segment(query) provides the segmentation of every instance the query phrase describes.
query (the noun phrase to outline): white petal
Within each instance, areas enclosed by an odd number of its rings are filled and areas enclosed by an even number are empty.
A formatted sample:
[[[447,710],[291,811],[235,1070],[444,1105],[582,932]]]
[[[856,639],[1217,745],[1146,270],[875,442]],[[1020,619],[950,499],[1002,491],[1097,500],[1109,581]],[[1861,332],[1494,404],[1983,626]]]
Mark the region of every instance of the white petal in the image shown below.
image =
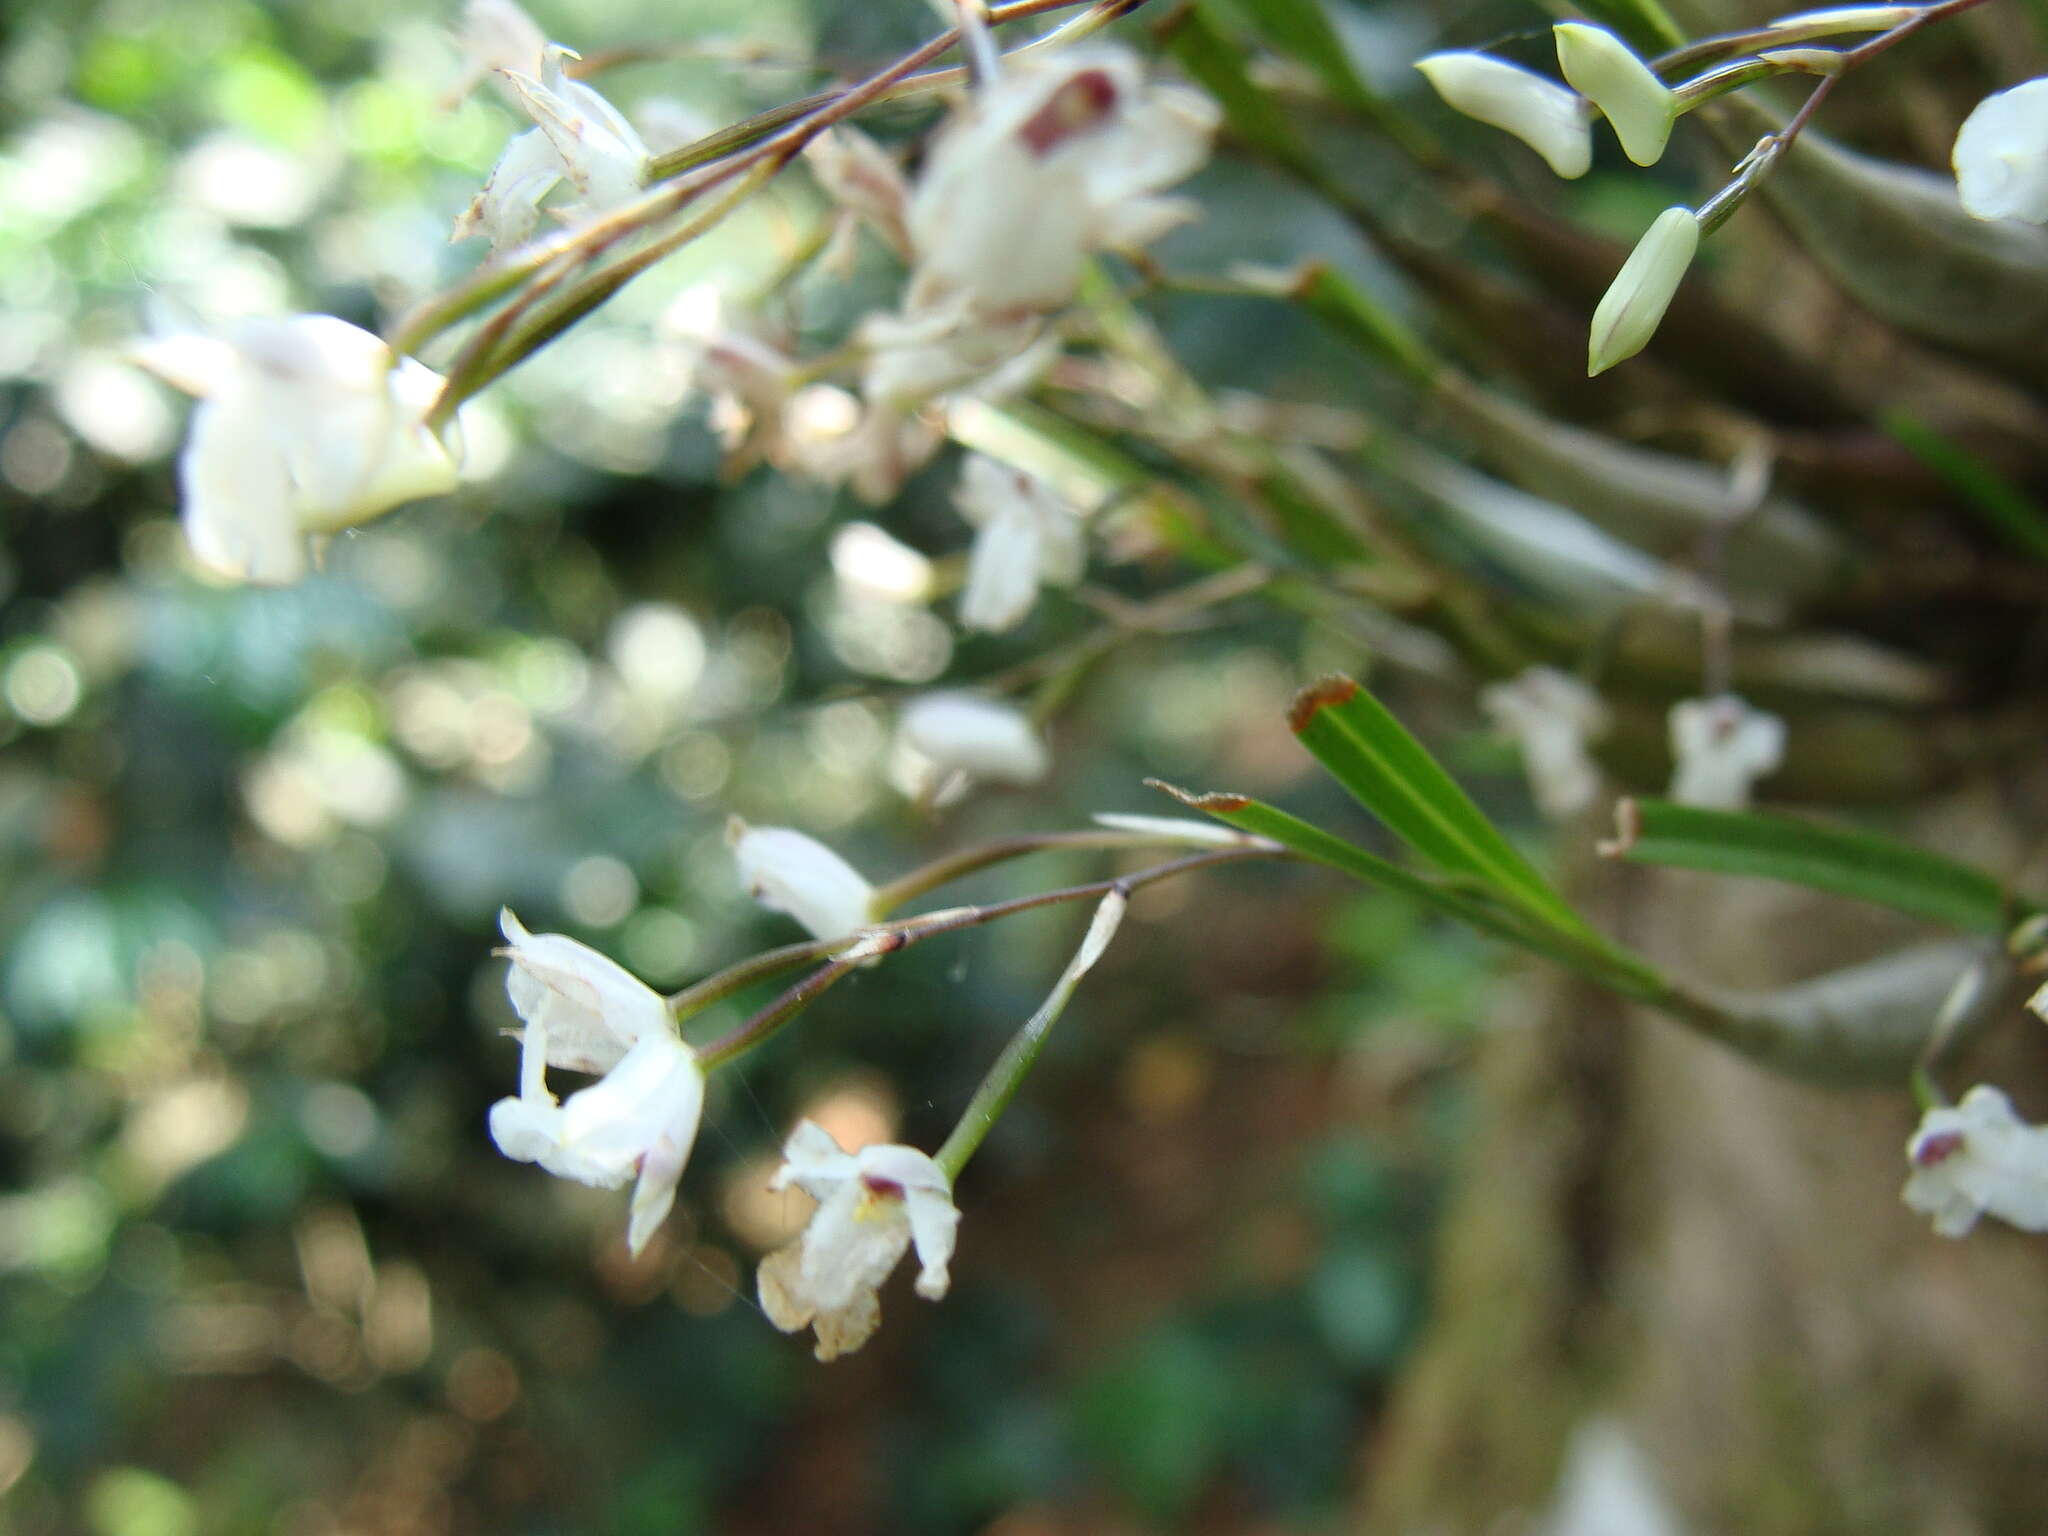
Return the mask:
[[[872,923],[872,887],[856,870],[825,845],[793,829],[773,827],[753,828],[735,818],[728,831],[741,884],[765,908],[790,915],[820,939],[843,938]]]
[[[946,1294],[950,1284],[949,1265],[955,1246],[960,1215],[949,1194],[918,1188],[910,1188],[905,1197],[911,1234],[920,1263],[920,1272],[915,1287],[919,1295],[935,1301]]]
[[[1673,707],[1669,719],[1670,745],[1676,764],[1669,797],[1683,804],[1732,810],[1748,805],[1753,781],[1774,771],[1781,764],[1785,742],[1785,726],[1779,717],[1754,709],[1734,694],[1683,701]]]
[[[501,913],[501,928],[509,944],[508,993],[521,1020],[545,1024],[549,1065],[582,1071],[606,1071],[618,1063],[636,1041],[673,1032],[665,1000],[614,961],[578,941],[561,934],[531,935],[508,909]]]
[[[233,399],[203,402],[195,411],[179,464],[182,523],[193,553],[201,563],[224,574],[254,583],[283,584],[301,579],[307,567],[307,544],[293,505],[293,489],[281,444],[260,418]]]
[[[1961,205],[1974,217],[1986,220],[2011,218],[2038,224],[2048,223],[2048,78],[2039,78],[1987,97],[1973,110],[1956,137],[1952,157]]]
[[[1050,770],[1050,755],[1035,727],[1021,711],[978,695],[961,692],[942,692],[919,696],[904,708],[900,728],[906,742],[942,772],[960,771],[978,777],[1021,785],[1036,783]]]
[[[1028,509],[1018,508],[1000,513],[979,528],[970,551],[967,575],[959,606],[959,621],[965,628],[1001,633],[1015,627],[1028,615],[1035,602],[1040,582],[1044,543],[1038,523]]]
[[[803,1119],[793,1130],[783,1149],[784,1162],[770,1181],[771,1190],[783,1190],[793,1182],[806,1193],[822,1202],[841,1185],[858,1175],[859,1165],[855,1158],[843,1150],[829,1133],[812,1121]]]

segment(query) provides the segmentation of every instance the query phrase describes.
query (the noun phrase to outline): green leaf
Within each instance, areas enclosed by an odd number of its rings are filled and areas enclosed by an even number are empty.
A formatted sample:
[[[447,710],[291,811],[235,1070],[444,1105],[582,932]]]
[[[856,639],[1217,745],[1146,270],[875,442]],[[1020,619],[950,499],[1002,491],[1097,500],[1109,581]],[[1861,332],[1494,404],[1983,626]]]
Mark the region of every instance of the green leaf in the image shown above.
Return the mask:
[[[1421,876],[1288,813],[1246,796],[1227,793],[1195,794],[1155,779],[1146,783],[1239,830],[1270,839],[1302,857],[1451,916],[1499,940],[1539,953],[1581,972],[1597,975],[1623,989],[1634,993],[1658,982],[1654,972],[1581,927],[1569,935],[1531,923],[1526,915],[1496,899],[1485,887],[1474,889]]]
[[[1334,674],[1300,692],[1290,711],[1290,723],[1300,740],[1347,791],[1409,845],[1450,874],[1467,876],[1493,889],[1541,921],[1569,934],[1584,936],[1592,932],[1397,719],[1354,680]]]
[[[1322,262],[1307,265],[1295,279],[1289,296],[1343,340],[1384,361],[1419,384],[1434,385],[1442,363],[1415,331],[1356,283]]]
[[[1621,840],[1604,850],[1631,862],[1673,866],[1770,879],[1842,895],[1967,929],[1994,934],[2005,933],[2017,916],[2037,908],[2033,902],[2013,898],[1995,879],[1977,869],[1880,836],[1774,815],[1701,809],[1660,800],[1624,801]]]
[[[1300,61],[1313,71],[1336,100],[1375,117],[1386,111],[1383,102],[1359,74],[1320,0],[1235,0],[1229,8],[1270,45]]]
[[[2048,559],[2048,511],[1996,468],[1964,446],[1902,408],[1885,416],[1884,429],[1925,465],[1942,478],[2015,547],[2036,559]]]
[[[1311,152],[1269,93],[1254,83],[1246,72],[1244,47],[1218,29],[1205,8],[1191,6],[1173,15],[1162,32],[1168,51],[1188,74],[1218,100],[1230,129],[1254,148],[1307,175],[1319,175]]]

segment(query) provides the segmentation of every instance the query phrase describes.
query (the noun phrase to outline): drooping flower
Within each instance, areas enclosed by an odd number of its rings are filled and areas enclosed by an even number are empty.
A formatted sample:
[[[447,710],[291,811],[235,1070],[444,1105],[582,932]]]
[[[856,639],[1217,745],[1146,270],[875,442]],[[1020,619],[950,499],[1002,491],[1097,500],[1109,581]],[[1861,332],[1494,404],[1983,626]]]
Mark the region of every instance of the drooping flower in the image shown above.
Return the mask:
[[[1598,695],[1570,675],[1550,667],[1529,668],[1511,681],[1492,684],[1480,692],[1480,705],[1498,729],[1518,742],[1534,798],[1544,816],[1563,820],[1591,806],[1599,791],[1600,773],[1588,750],[1588,743],[1607,731],[1610,716]]]
[[[1087,47],[1019,61],[962,108],[939,134],[913,191],[905,217],[916,258],[908,304],[913,311],[957,297],[984,313],[1052,310],[1071,299],[1091,251],[1141,246],[1192,215],[1190,205],[1156,195],[1195,171],[1206,158],[1219,113],[1207,96],[1177,86],[1147,84],[1137,56],[1114,47]]]
[[[539,1164],[553,1175],[612,1189],[638,1176],[629,1216],[628,1249],[637,1256],[669,1211],[701,1119],[705,1078],[693,1052],[678,1036],[663,999],[610,959],[561,934],[531,935],[508,909],[500,915],[511,966],[506,987],[523,1025],[520,1093],[494,1103],[488,1120],[492,1137],[506,1157]],[[545,1083],[548,1066],[604,1075],[559,1104]]]
[[[1959,1106],[1927,1110],[1907,1147],[1912,1172],[1901,1194],[1907,1206],[1931,1218],[1936,1233],[1951,1238],[1964,1236],[1986,1212],[2028,1232],[2048,1231],[2048,1129],[2023,1122],[2003,1092],[1982,1084],[1969,1090]]]
[[[1470,117],[1514,135],[1538,153],[1558,176],[1571,180],[1584,175],[1591,164],[1591,104],[1575,92],[1532,71],[1477,51],[1446,51],[1424,57],[1415,63],[1446,104]]]
[[[1956,137],[1952,157],[1960,201],[1969,214],[1982,220],[2014,219],[2048,225],[2048,76],[1988,96],[1972,111]]]
[[[927,1154],[903,1145],[872,1145],[849,1155],[821,1127],[807,1120],[800,1123],[784,1147],[785,1161],[769,1185],[777,1191],[795,1185],[820,1203],[801,1235],[763,1260],[756,1275],[759,1299],[772,1324],[787,1333],[814,1327],[817,1359],[826,1361],[860,1348],[880,1322],[879,1288],[913,1244],[920,1264],[916,1293],[933,1301],[946,1295],[959,1215],[946,1174]]]
[[[649,150],[631,123],[594,88],[567,75],[564,61],[580,57],[572,50],[550,43],[545,49],[539,78],[508,69],[500,72],[536,126],[511,140],[478,197],[457,220],[452,237],[458,241],[480,233],[488,237],[494,254],[519,245],[533,235],[543,201],[565,181],[576,196],[558,211],[569,222],[588,218],[632,200],[644,188]]]
[[[954,503],[965,519],[977,529],[960,604],[960,621],[967,628],[998,632],[1013,628],[1030,612],[1041,584],[1071,585],[1081,577],[1085,560],[1085,535],[1075,509],[1045,481],[985,455],[973,454],[967,458]]]
[[[1036,784],[1050,769],[1050,755],[1040,734],[1023,712],[992,699],[964,691],[943,691],[919,696],[905,706],[898,726],[903,741],[941,777],[956,773],[1017,785]]]
[[[792,916],[818,939],[844,938],[876,921],[871,912],[873,890],[869,882],[827,846],[801,832],[781,827],[752,827],[736,816],[728,822],[727,836],[743,887],[766,909]]]
[[[1679,112],[1678,96],[1617,36],[1606,28],[1568,21],[1553,27],[1560,69],[1569,85],[1599,108],[1614,130],[1626,155],[1639,166],[1654,165],[1662,155]]]
[[[1588,375],[1594,376],[1641,351],[1656,331],[1696,253],[1700,237],[1699,221],[1691,208],[1673,207],[1660,214],[1628,257],[1595,310],[1589,332]]]
[[[1711,698],[1686,700],[1674,706],[1669,717],[1669,740],[1676,767],[1669,793],[1674,802],[1706,808],[1737,810],[1748,806],[1754,781],[1773,772],[1782,762],[1786,736],[1783,719],[1755,708],[1736,695],[1723,694]]]
[[[308,568],[310,537],[366,522],[405,502],[451,491],[458,481],[459,443],[445,443],[422,422],[444,381],[413,358],[397,358],[381,339],[331,315],[302,315],[241,322],[220,336],[178,335],[145,342],[135,350],[136,361],[199,400],[179,464],[182,523],[194,554],[204,564],[228,576],[270,584],[296,582]]]

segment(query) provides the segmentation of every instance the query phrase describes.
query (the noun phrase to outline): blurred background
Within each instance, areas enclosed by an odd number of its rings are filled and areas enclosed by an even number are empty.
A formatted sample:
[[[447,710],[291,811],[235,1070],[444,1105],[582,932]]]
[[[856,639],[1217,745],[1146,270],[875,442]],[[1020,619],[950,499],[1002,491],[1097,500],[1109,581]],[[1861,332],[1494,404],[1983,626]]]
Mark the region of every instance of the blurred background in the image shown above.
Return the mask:
[[[1654,555],[1759,587],[1732,644],[1736,685],[1793,725],[1775,803],[1854,814],[2038,890],[2048,806],[2040,759],[2048,479],[2038,357],[2005,337],[1940,351],[1870,317],[1759,207],[1718,233],[1649,356],[1590,384],[1579,370],[1589,307],[1655,211],[1716,184],[1730,159],[1688,123],[1653,173],[1603,147],[1591,176],[1559,184],[1514,142],[1443,110],[1408,65],[1440,45],[1540,59],[1548,17],[1523,4],[1332,0],[1327,15],[1388,111],[1372,123],[1318,90],[1256,0],[1153,1],[1120,34],[1155,53],[1152,24],[1201,17],[1332,171],[1312,196],[1289,138],[1240,115],[1150,278],[1112,267],[1216,413],[1160,411],[1112,347],[1076,348],[1048,393],[1246,547],[1311,572],[1285,601],[1240,596],[1163,633],[1128,616],[1202,571],[1133,506],[1099,517],[1089,580],[999,638],[951,622],[965,546],[949,451],[884,511],[763,469],[730,482],[686,339],[717,291],[816,352],[899,294],[901,269],[869,243],[847,272],[807,265],[831,213],[796,171],[493,388],[466,413],[465,487],[334,540],[316,577],[283,591],[217,585],[183,551],[172,466],[187,407],[121,356],[149,328],[310,309],[376,328],[478,261],[446,233],[519,126],[490,89],[463,96],[453,11],[380,0],[106,0],[65,10],[5,0],[0,97],[0,1529],[23,1536],[359,1536],[363,1533],[1303,1533],[2038,1533],[2047,1468],[2048,1278],[2036,1242],[2002,1229],[1947,1244],[1897,1203],[1910,1100],[1794,1085],[1387,900],[1291,866],[1239,865],[1147,889],[958,1191],[964,1216],[951,1296],[930,1306],[897,1277],[867,1349],[827,1368],[753,1306],[753,1264],[805,1218],[764,1184],[800,1115],[841,1138],[934,1145],[1073,951],[1085,914],[1065,906],[932,941],[852,978],[713,1089],[675,1215],[637,1263],[624,1255],[625,1200],[498,1157],[484,1115],[517,1081],[496,913],[584,940],[666,990],[799,934],[739,890],[724,839],[729,814],[821,837],[876,881],[982,838],[1167,808],[1143,778],[1254,793],[1352,837],[1373,835],[1285,727],[1290,692],[1331,667],[1358,671],[1606,926],[1696,979],[1769,987],[1920,937],[1903,921],[1753,883],[1593,866],[1593,822],[1549,834],[1471,694],[1516,658],[1597,662],[1619,722],[1605,765],[1626,789],[1664,783],[1663,712],[1703,686],[1697,614],[1620,620],[1612,593],[1545,586],[1557,569],[1381,472],[1370,422],[1491,462],[1503,442],[1335,342],[1297,308],[1171,279],[1324,259],[1501,392],[1565,422],[1723,467],[1757,442],[1842,558],[1816,573],[1662,530]],[[638,49],[601,80],[659,150],[890,59],[936,25],[924,0],[534,0],[547,35],[590,54]],[[1929,32],[1835,93],[1825,130],[1898,161],[1934,168],[1974,100],[2039,70],[2048,14],[2025,0]],[[920,808],[892,740],[896,704],[933,683],[1053,683],[1055,772],[1042,787]],[[2017,1011],[1968,1071],[2048,1119],[2037,1037]],[[1001,867],[932,900],[988,899],[1098,877],[1115,858],[1061,852]],[[894,144],[935,121],[929,101],[863,119]],[[1764,6],[1680,6],[1695,33],[1768,15]]]

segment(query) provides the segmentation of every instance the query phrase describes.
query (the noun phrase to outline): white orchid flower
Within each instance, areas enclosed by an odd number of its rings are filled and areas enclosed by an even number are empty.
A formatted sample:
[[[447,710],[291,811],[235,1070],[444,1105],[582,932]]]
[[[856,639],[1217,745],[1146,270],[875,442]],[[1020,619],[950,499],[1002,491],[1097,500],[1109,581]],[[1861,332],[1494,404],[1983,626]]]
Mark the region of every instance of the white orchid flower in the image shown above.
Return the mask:
[[[457,241],[479,233],[488,237],[494,254],[518,246],[533,235],[543,199],[566,181],[576,198],[559,212],[573,223],[629,202],[644,189],[649,151],[637,130],[597,90],[566,75],[565,61],[579,57],[573,50],[548,43],[538,79],[512,70],[500,71],[536,127],[512,139],[478,197],[458,219],[451,237]]]
[[[459,440],[438,438],[422,421],[444,384],[440,376],[411,358],[397,358],[381,339],[331,315],[245,320],[219,336],[178,335],[142,343],[133,354],[137,362],[199,400],[179,463],[182,523],[196,558],[224,575],[276,585],[301,579],[309,564],[309,538],[368,521],[407,501],[448,492],[458,483]]]
[[[909,299],[913,311],[959,296],[983,313],[1040,312],[1059,308],[1073,296],[1090,252],[1107,247],[1131,248],[1148,242],[1193,214],[1189,205],[1154,195],[1189,176],[1206,159],[1219,114],[1207,97],[1184,88],[1146,84],[1139,58],[1121,48],[1095,47],[1069,49],[1049,58],[1020,60],[966,104],[939,134],[910,198],[905,218],[916,257]]]
[[[1748,806],[1754,781],[1776,770],[1782,762],[1786,738],[1785,722],[1777,716],[1755,709],[1733,693],[1685,701],[1674,706],[1669,717],[1669,740],[1676,767],[1669,793],[1674,802],[1706,808],[1736,810]]]
[[[705,1077],[693,1051],[679,1039],[663,999],[610,959],[562,934],[531,935],[508,909],[500,921],[512,965],[506,987],[523,1025],[520,1094],[494,1103],[489,1119],[490,1134],[506,1157],[538,1164],[554,1175],[612,1189],[638,1176],[629,1216],[628,1249],[636,1257],[669,1212],[702,1115]],[[604,1075],[559,1105],[545,1082],[550,1067]]]
[[[2013,219],[2048,225],[2048,76],[1988,96],[1969,114],[1955,140],[1952,157],[1960,201],[1968,213],[1981,220]]]
[[[1930,1218],[1938,1235],[1963,1237],[1986,1212],[2028,1232],[2048,1231],[2048,1128],[2025,1124],[2002,1091],[1983,1085],[1970,1089],[1959,1106],[1927,1110],[1908,1145],[1907,1156],[1913,1170],[1902,1192],[1907,1206]]]
[[[784,1163],[769,1184],[777,1191],[794,1184],[819,1203],[799,1239],[769,1255],[757,1269],[759,1301],[771,1322],[786,1333],[814,1327],[817,1359],[826,1361],[860,1348],[880,1322],[879,1288],[913,1244],[920,1264],[916,1293],[933,1301],[946,1295],[959,1218],[946,1173],[927,1154],[903,1145],[872,1145],[849,1155],[821,1127],[807,1120],[800,1123],[784,1147]]]
[[[817,938],[829,940],[845,937],[872,923],[872,886],[840,856],[813,838],[792,829],[776,827],[751,827],[738,817],[731,818],[726,835],[736,861],[740,882],[763,907],[795,918]]]
[[[900,739],[928,765],[931,772],[942,777],[955,773],[1017,785],[1034,784],[1050,770],[1050,754],[1041,735],[1023,712],[992,699],[962,691],[943,691],[919,696],[906,705],[899,720]]]
[[[975,453],[967,458],[955,497],[955,508],[977,529],[959,609],[960,621],[967,628],[998,632],[1014,628],[1029,613],[1042,584],[1071,585],[1079,580],[1085,565],[1085,534],[1077,511],[1046,482],[992,458]]]
[[[1480,692],[1480,705],[1496,727],[1519,745],[1534,799],[1543,815],[1559,821],[1570,817],[1592,805],[1600,789],[1600,770],[1588,751],[1588,743],[1609,729],[1609,714],[1597,694],[1573,677],[1552,667],[1529,667],[1512,681],[1492,684]]]
[[[1584,175],[1591,165],[1591,104],[1571,90],[1535,72],[1477,51],[1446,51],[1424,57],[1415,63],[1447,105],[1470,117],[1514,135],[1538,153],[1558,176],[1571,180]]]

